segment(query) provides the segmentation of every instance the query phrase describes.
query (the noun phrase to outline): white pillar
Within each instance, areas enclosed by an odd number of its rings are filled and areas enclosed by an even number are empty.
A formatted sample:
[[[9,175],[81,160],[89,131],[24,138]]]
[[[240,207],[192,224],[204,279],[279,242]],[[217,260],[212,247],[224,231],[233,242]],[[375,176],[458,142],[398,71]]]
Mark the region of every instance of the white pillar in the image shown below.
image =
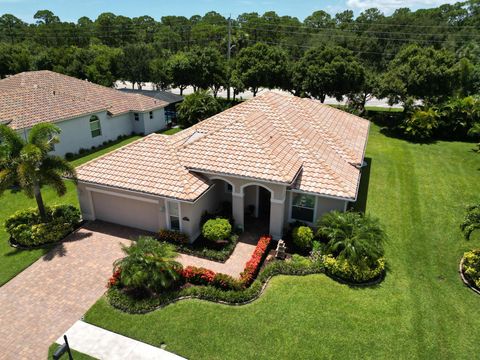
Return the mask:
[[[284,211],[285,201],[281,200],[271,199],[270,212],[270,234],[274,240],[280,240],[283,236],[284,215]]]
[[[241,193],[232,192],[232,215],[234,219],[236,228],[240,228],[244,231],[244,195],[245,194]]]

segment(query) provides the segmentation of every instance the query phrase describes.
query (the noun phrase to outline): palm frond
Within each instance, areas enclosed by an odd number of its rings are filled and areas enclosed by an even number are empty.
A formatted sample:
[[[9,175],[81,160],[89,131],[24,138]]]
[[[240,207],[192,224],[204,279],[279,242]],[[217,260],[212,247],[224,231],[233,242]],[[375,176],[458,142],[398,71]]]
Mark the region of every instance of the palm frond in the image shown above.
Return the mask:
[[[28,143],[32,144],[39,148],[42,152],[47,153],[53,149],[53,145],[59,142],[59,135],[61,131],[58,127],[50,123],[41,123],[33,126],[30,131],[28,137]]]
[[[0,123],[0,161],[4,161],[7,162],[19,155],[25,143],[21,136],[17,132],[6,125]]]

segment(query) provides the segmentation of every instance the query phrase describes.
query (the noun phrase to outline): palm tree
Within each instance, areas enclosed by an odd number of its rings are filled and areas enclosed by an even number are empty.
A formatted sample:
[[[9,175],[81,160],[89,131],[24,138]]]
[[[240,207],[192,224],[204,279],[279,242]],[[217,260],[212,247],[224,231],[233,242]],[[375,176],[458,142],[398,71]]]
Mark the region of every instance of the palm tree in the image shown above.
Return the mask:
[[[114,263],[114,267],[121,270],[120,281],[122,285],[135,289],[144,289],[156,292],[160,290],[168,288],[180,278],[180,272],[182,265],[174,260],[177,255],[172,244],[162,243],[151,237],[143,236],[129,246],[122,245],[122,249],[126,256],[118,260]]]
[[[321,218],[318,223],[317,236],[326,240],[325,251],[330,254],[338,258],[346,260],[351,263],[363,267],[367,266],[371,267],[375,265],[376,261],[384,255],[383,244],[386,238],[386,235],[378,219],[360,213],[332,211]]]
[[[55,125],[48,123],[41,123],[32,127],[25,141],[16,131],[3,124],[0,125],[0,195],[5,191],[13,186],[18,184],[28,197],[35,198],[42,221],[47,222],[46,212],[41,192],[41,188],[46,185],[51,186],[59,196],[63,196],[67,190],[63,177],[68,177],[76,182],[76,173],[74,168],[71,164],[61,157],[50,154],[55,144],[59,142],[58,136],[60,129]]]

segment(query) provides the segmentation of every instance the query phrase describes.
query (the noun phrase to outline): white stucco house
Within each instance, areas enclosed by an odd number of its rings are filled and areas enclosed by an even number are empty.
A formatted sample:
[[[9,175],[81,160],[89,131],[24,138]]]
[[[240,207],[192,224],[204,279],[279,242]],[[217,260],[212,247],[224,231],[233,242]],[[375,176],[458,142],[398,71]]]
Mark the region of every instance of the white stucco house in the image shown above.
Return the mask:
[[[282,238],[287,224],[296,220],[312,224],[324,213],[335,209],[345,210],[349,202],[356,201],[369,128],[368,121],[314,100],[268,92],[238,105],[171,136],[152,134],[77,168],[79,200],[83,217],[90,220],[98,219],[151,231],[167,228],[187,233],[193,242],[199,235],[201,215],[206,211],[214,213],[227,203],[230,207],[236,227],[247,228],[251,222],[263,221],[268,232],[276,239]]]
[[[26,137],[31,127],[37,123],[46,122],[53,122],[61,129],[60,143],[55,146],[54,153],[62,156],[68,153],[77,153],[81,148],[88,149],[98,146],[109,140],[116,140],[119,135],[142,134],[149,134],[167,127],[168,120],[165,116],[165,109],[169,106],[169,102],[140,94],[126,93],[115,89],[102,86],[50,71],[32,71],[17,74],[0,80],[0,122],[8,125]]]

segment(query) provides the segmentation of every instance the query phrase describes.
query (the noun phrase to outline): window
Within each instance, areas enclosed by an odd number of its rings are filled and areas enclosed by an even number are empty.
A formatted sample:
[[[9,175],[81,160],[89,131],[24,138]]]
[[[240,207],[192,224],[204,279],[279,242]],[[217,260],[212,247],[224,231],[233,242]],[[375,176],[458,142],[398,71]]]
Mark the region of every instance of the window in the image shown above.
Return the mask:
[[[138,113],[134,113],[134,119],[135,121],[139,121],[139,114]]]
[[[92,137],[96,137],[101,135],[101,128],[100,121],[98,117],[94,115],[94,116],[91,117],[89,122],[90,124],[91,135]]]
[[[170,201],[168,203],[168,212],[169,216],[170,228],[172,230],[180,231],[180,222],[179,207],[179,203]]]
[[[154,118],[152,110],[151,112],[150,110],[149,115],[150,119],[153,119]]]
[[[296,193],[292,193],[291,217],[293,220],[297,220],[309,222],[313,222],[314,220],[315,196],[303,194]]]

